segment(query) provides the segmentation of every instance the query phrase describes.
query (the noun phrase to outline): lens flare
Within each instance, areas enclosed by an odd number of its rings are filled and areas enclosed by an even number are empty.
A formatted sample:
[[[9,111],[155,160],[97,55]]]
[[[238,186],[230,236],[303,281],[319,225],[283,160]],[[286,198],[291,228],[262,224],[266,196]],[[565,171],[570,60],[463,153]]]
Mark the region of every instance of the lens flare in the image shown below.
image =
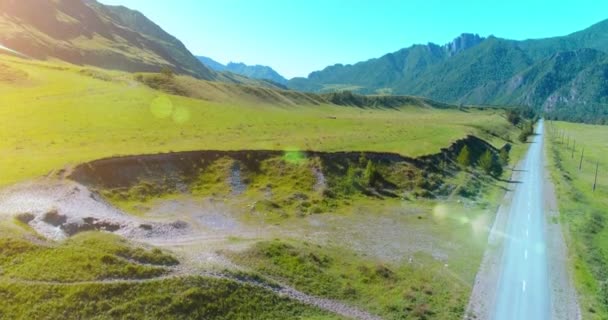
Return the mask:
[[[488,225],[489,227],[490,220],[488,215],[486,214],[481,214],[475,218],[471,223],[471,226],[473,230],[473,234],[476,236],[480,236],[484,235],[489,228]]]
[[[172,115],[173,111],[173,105],[171,101],[168,97],[163,95],[157,97],[151,102],[150,107],[150,111],[156,118],[163,119],[167,118]]]
[[[301,151],[295,148],[290,148],[284,151],[283,160],[288,163],[293,164],[299,165],[304,163],[306,159],[306,155]]]
[[[440,205],[436,205],[433,209],[433,217],[437,220],[442,221],[440,220],[445,220],[448,216],[448,208],[446,205],[438,204]]]
[[[460,216],[458,219],[461,224],[468,224],[470,221],[469,217],[462,215],[464,216]]]

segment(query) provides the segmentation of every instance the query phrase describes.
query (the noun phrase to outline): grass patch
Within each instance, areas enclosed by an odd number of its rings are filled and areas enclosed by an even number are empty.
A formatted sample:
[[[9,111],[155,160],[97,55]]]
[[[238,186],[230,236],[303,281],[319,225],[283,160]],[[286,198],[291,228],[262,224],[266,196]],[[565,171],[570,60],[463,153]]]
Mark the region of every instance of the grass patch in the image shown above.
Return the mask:
[[[79,234],[63,242],[55,244],[37,245],[20,237],[0,238],[0,266],[3,275],[12,278],[27,280],[68,282],[73,281],[86,281],[112,279],[142,279],[156,277],[167,273],[167,266],[175,265],[179,262],[174,258],[158,249],[148,250],[132,246],[125,240],[112,234],[95,232],[88,232]]]
[[[197,277],[189,277],[134,284],[88,284],[64,286],[56,285],[29,285],[0,283],[0,318],[13,319],[128,319],[304,319],[342,319],[335,316],[255,287],[240,284],[226,280],[220,280]]]
[[[276,240],[259,243],[247,252],[232,255],[233,259],[251,267],[257,272],[270,276],[280,281],[289,283],[298,289],[311,294],[344,301],[364,308],[388,319],[421,318],[455,319],[462,316],[468,297],[470,286],[455,279],[444,265],[423,254],[416,255],[415,263],[389,264],[361,257],[343,248],[333,248],[304,243],[298,244]]]
[[[608,276],[608,231],[606,209],[608,205],[608,181],[605,176],[608,169],[608,146],[605,138],[608,134],[608,127],[558,122],[545,121],[548,134],[547,151],[550,156],[550,169],[555,183],[560,212],[560,220],[566,227],[567,240],[584,319],[603,319],[608,317],[608,285],[605,280]],[[595,168],[598,161],[600,171],[596,191],[591,191],[595,176]],[[581,170],[579,171],[581,153],[583,146],[585,150]],[[562,138],[561,132],[565,132],[570,141]],[[573,157],[573,138],[576,142],[575,152]]]

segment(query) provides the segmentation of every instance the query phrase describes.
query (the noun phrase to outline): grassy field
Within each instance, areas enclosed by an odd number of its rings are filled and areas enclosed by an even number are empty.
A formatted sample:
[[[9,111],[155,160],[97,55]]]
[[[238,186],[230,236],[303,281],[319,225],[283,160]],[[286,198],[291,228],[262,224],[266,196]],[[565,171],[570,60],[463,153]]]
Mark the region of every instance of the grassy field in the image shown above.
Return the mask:
[[[256,226],[270,225],[294,232],[281,234],[281,240],[256,239],[243,251],[224,252],[237,262],[263,276],[282,281],[307,293],[340,300],[390,318],[432,318],[453,319],[461,317],[485,246],[487,229],[508,182],[493,178],[474,166],[464,169],[453,163],[444,163],[431,170],[405,163],[396,164],[342,159],[339,168],[325,171],[327,187],[317,190],[315,170],[323,167],[318,158],[304,159],[298,150],[394,152],[411,157],[433,154],[471,133],[500,148],[506,143],[512,143],[511,162],[517,161],[527,145],[515,142],[520,130],[507,122],[502,109],[434,108],[424,103],[393,108],[336,106],[302,94],[200,81],[182,76],[161,80],[158,91],[149,87],[159,75],[122,73],[68,65],[1,58],[0,67],[0,187],[79,163],[111,156],[191,150],[223,150],[262,149],[286,151],[283,155],[263,160],[256,171],[241,171],[248,183],[241,195],[234,195],[228,183],[235,160],[223,158],[212,163],[189,184],[189,195],[145,181],[124,190],[100,190],[107,198],[129,212],[141,214],[163,200],[192,196],[197,198],[214,197],[242,211],[239,222]],[[258,289],[228,281],[194,277],[154,280],[128,284],[95,283],[113,279],[149,279],[167,274],[177,261],[163,251],[133,246],[125,240],[98,233],[85,233],[62,242],[31,241],[32,235],[12,225],[2,240],[1,277],[26,281],[0,283],[0,306],[0,317],[52,317],[65,311],[72,317],[138,318],[144,315],[157,318],[183,318],[194,315],[210,319],[279,318],[328,319],[330,315]],[[310,223],[323,216],[327,237],[306,243],[302,240],[323,229]],[[386,243],[396,243],[394,250],[385,250]],[[90,283],[68,284],[73,281],[94,281]],[[366,227],[371,222],[380,227]]]
[[[2,276],[24,280],[69,282],[114,279],[141,279],[157,277],[167,273],[166,267],[179,263],[176,259],[156,249],[150,251],[132,247],[124,240],[110,234],[92,233],[82,233],[62,243],[48,245],[37,245],[20,237],[4,237],[0,239],[0,264],[2,268]]]
[[[274,276],[293,285],[300,290],[320,296],[347,301],[362,306],[386,319],[401,319],[405,316],[409,319],[424,319],[428,318],[447,319],[457,319],[463,315],[470,288],[470,284],[455,277],[443,263],[423,254],[415,255],[415,262],[387,263],[356,255],[343,248],[329,248],[307,243],[290,243],[277,240],[258,244],[247,252],[234,258],[237,262],[252,266],[257,271]]]
[[[108,233],[93,232],[80,234],[66,241],[54,242],[37,239],[26,227],[3,220],[0,224],[0,318],[5,319],[27,318],[32,319],[140,319],[144,318],[181,319],[201,318],[208,319],[251,319],[257,317],[268,319],[298,318],[303,319],[340,319],[337,317],[258,288],[228,280],[213,279],[193,276],[174,277],[157,279],[168,272],[167,267],[178,263],[174,257],[156,249],[146,249]]]
[[[567,236],[573,260],[574,273],[581,300],[581,308],[585,319],[605,319],[608,315],[608,284],[605,280],[608,276],[608,232],[606,207],[608,209],[608,159],[608,127],[558,122],[549,122],[547,128],[550,137],[547,146],[551,161],[550,166],[557,191],[561,218],[567,227]],[[599,160],[599,174],[595,192],[592,188],[595,178],[595,170]],[[583,147],[584,153],[581,171],[579,167]],[[574,157],[572,153],[574,144],[572,140],[576,140]]]
[[[122,73],[80,68],[56,63],[42,63],[2,57],[0,67],[0,186],[44,174],[67,165],[114,155],[139,154],[186,150],[211,149],[229,150],[234,149],[311,149],[323,151],[349,150],[394,152],[413,157],[437,152],[452,141],[472,133],[483,135],[499,147],[505,142],[495,137],[493,133],[508,135],[508,127],[501,110],[444,110],[407,106],[397,109],[366,109],[328,105],[290,105],[271,103],[243,94],[229,102],[223,102],[228,88],[211,85],[203,87],[210,91],[207,100],[168,95],[149,88],[134,80],[132,75]]]

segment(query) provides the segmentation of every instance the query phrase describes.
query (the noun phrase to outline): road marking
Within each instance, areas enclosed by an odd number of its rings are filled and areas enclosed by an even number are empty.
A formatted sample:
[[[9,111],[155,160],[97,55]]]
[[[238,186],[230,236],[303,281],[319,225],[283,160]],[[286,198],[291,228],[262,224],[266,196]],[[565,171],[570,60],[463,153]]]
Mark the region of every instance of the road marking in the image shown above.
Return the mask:
[[[531,216],[529,212],[528,211],[527,218],[529,222],[530,220]]]
[[[528,256],[528,251],[529,250],[525,249],[524,256],[525,260],[527,260]]]
[[[530,230],[526,229],[526,237],[530,236],[529,235],[529,231]]]
[[[525,292],[526,290],[526,282],[527,281],[523,280],[522,285],[522,292]]]

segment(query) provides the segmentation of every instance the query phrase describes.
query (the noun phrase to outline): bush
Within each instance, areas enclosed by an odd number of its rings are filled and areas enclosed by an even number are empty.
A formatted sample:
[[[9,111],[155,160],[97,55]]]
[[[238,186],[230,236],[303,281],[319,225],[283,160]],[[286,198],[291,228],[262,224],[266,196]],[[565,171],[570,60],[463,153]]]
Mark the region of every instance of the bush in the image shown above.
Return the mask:
[[[502,175],[503,171],[503,167],[502,160],[496,158],[495,154],[489,150],[485,151],[479,161],[479,166],[483,169],[486,174],[490,174],[497,177]],[[501,153],[506,150],[502,149]]]
[[[489,174],[492,172],[494,164],[493,154],[489,151],[491,150],[486,150],[481,157],[479,161],[479,166],[483,169],[485,173]]]
[[[371,160],[368,160],[367,163],[364,174],[363,179],[364,179],[364,183],[368,186],[372,186],[373,185],[375,181],[376,171],[375,167]]]
[[[501,149],[499,154],[500,164],[503,166],[505,166],[509,164],[510,157],[509,156],[509,152],[508,148],[505,148],[508,146],[506,146]]]
[[[518,112],[514,110],[508,110],[506,113],[507,119],[512,125],[516,126],[520,123],[521,119],[521,118]]]
[[[463,167],[467,167],[470,166],[471,162],[471,157],[470,152],[468,146],[465,145],[461,150],[457,158],[457,161],[459,165]]]
[[[534,133],[534,129],[533,124],[532,122],[528,122],[524,127],[518,138],[520,142],[524,143],[527,141],[528,137]]]

